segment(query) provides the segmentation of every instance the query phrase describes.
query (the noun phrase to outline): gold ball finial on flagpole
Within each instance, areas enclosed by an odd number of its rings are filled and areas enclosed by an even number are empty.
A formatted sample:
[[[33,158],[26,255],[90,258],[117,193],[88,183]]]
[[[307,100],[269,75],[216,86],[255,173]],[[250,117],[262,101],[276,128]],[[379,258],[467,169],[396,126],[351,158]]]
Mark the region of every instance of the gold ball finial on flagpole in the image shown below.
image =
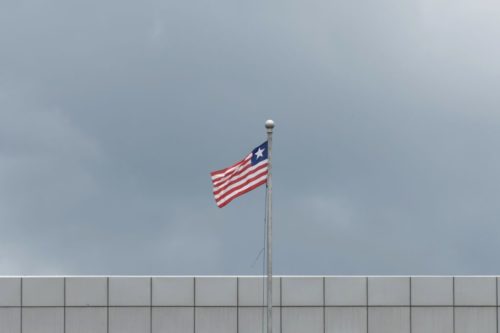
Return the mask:
[[[273,129],[275,125],[273,120],[270,119],[265,122],[265,126],[268,130],[272,130]]]

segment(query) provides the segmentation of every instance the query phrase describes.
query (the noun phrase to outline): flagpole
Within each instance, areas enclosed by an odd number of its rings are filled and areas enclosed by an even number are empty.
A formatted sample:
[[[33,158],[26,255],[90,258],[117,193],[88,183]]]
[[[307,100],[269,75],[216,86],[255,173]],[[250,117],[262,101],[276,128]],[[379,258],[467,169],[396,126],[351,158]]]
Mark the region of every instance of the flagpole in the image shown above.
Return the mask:
[[[267,130],[268,142],[268,165],[267,188],[266,186],[267,194],[267,207],[266,211],[267,229],[267,333],[272,333],[273,322],[272,317],[272,177],[272,137],[274,125],[274,120],[266,120],[265,126]]]

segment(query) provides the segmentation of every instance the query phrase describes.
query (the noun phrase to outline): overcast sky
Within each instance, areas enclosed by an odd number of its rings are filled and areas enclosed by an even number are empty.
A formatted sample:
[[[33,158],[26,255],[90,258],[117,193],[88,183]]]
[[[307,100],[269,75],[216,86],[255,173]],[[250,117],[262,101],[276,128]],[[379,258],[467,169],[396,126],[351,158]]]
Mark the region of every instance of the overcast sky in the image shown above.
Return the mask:
[[[499,274],[500,231],[500,3],[495,0],[309,0],[245,1],[223,0],[109,0],[0,0],[0,274],[262,274],[262,258],[255,260],[264,243],[264,188],[260,188],[218,210],[211,192],[209,172],[231,165],[265,140],[264,120],[272,117],[276,122],[274,146],[274,269],[276,274]]]

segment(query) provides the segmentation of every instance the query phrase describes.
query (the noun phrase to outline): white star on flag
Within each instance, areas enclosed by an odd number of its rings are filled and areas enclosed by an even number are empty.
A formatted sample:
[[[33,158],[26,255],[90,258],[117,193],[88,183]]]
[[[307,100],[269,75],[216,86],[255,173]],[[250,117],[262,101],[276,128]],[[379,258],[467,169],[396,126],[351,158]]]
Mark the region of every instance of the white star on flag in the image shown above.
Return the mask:
[[[256,159],[264,157],[263,156],[264,149],[260,148],[256,151],[256,154],[255,152]]]

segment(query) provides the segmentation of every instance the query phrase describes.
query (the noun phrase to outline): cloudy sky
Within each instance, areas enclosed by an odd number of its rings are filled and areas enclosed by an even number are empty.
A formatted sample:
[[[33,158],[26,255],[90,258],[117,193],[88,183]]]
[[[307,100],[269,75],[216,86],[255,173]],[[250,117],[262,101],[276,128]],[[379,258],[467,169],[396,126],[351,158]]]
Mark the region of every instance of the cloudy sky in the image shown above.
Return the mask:
[[[198,0],[84,0],[0,0],[0,274],[262,274],[262,258],[255,260],[264,243],[264,188],[260,188],[218,210],[211,194],[210,171],[230,165],[265,140],[264,120],[272,117],[276,122],[274,149],[274,265],[276,274],[499,274],[500,236],[500,3],[495,0],[338,0],[216,1]]]

